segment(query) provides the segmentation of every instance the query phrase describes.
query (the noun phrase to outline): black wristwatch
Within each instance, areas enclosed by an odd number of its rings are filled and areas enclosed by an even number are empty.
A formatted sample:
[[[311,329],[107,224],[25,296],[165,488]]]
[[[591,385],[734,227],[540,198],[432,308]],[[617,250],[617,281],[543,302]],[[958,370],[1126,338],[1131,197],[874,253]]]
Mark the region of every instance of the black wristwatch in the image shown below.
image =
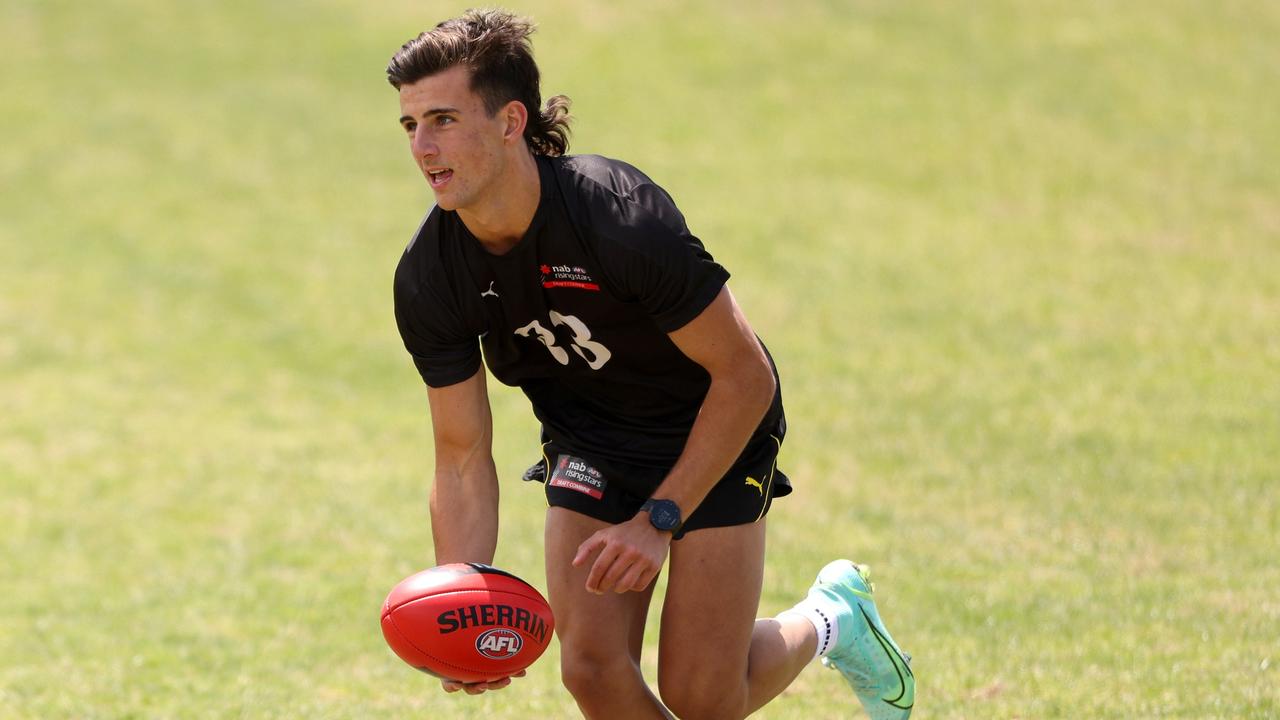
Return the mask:
[[[648,512],[651,525],[660,531],[675,533],[682,524],[682,518],[680,508],[674,501],[666,499],[654,499],[650,498],[640,508],[641,512]]]

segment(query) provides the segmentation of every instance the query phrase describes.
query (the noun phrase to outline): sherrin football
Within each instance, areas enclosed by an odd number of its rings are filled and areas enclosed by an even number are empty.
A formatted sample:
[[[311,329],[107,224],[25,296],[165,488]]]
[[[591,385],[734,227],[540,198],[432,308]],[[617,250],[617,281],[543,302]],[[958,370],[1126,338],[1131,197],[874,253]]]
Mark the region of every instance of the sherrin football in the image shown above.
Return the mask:
[[[391,590],[382,606],[381,625],[384,637],[394,652],[412,667],[441,678],[468,683],[497,680],[529,667],[548,648],[555,625],[549,604],[535,588],[514,575],[481,563],[457,563],[439,566],[408,576]]]

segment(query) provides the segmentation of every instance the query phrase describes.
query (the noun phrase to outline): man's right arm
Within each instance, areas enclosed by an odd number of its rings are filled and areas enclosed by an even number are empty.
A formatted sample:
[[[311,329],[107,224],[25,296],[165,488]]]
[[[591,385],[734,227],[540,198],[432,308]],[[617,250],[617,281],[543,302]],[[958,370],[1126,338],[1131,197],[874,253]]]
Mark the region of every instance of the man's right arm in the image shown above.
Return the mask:
[[[487,392],[484,366],[467,380],[441,388],[427,387],[432,422],[435,451],[435,477],[430,498],[433,537],[436,563],[473,562],[492,564],[496,548],[498,524],[498,480],[492,454],[492,418]],[[442,687],[450,693],[462,690],[472,695],[506,687],[512,681],[509,677],[488,682],[470,683],[442,680]],[[524,676],[523,670],[514,676]]]
[[[436,563],[471,562],[492,563],[497,543],[499,486],[492,454],[492,418],[487,392],[484,366],[467,380],[441,388],[427,387],[435,450],[435,477],[430,496],[430,506]]]

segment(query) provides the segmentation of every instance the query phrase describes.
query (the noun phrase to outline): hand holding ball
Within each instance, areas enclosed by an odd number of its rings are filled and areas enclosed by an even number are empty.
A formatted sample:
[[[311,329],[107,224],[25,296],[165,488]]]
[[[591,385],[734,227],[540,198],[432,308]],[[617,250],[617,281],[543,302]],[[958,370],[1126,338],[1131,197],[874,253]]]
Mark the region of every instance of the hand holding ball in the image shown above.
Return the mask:
[[[407,577],[392,589],[382,606],[381,627],[387,643],[400,658],[415,668],[441,678],[466,683],[488,682],[503,679],[528,667],[547,649],[555,625],[549,605],[535,588],[512,574],[478,563],[455,563],[432,568]]]

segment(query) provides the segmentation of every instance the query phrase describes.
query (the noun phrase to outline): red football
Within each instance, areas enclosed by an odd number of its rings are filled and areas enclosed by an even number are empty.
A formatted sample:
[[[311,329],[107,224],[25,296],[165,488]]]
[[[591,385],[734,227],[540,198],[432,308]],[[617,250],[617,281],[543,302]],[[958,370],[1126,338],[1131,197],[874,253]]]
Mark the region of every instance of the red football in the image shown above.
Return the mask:
[[[549,604],[535,588],[514,575],[481,563],[456,563],[435,567],[409,576],[392,589],[382,606],[381,623],[384,638],[396,654],[411,666],[441,678],[470,683],[501,679],[528,667],[547,649],[555,625]]]

